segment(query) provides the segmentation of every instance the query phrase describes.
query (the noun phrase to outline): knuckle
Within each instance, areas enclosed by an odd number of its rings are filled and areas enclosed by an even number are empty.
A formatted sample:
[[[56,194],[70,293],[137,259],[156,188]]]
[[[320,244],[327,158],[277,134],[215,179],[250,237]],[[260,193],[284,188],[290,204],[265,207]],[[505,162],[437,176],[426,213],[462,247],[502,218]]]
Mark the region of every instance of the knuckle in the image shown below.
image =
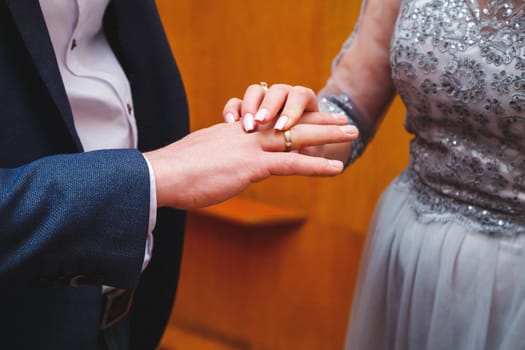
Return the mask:
[[[260,85],[256,84],[252,84],[247,87],[245,95],[246,94],[249,94],[260,91],[262,88]]]
[[[289,91],[291,87],[290,86],[290,85],[280,83],[272,85],[270,89],[271,89],[274,91],[280,92],[281,93],[285,93]]]
[[[281,83],[275,83],[277,84],[273,84],[272,87],[284,89],[289,89],[291,86],[289,84]]]
[[[309,88],[305,88],[308,94],[313,95],[311,96],[316,96],[316,95],[313,89]]]
[[[294,86],[293,89],[294,93],[300,96],[301,97],[305,97],[307,98],[312,96],[313,91],[310,89],[303,86]]]
[[[242,100],[239,98],[233,97],[235,98],[230,98],[226,103],[226,107],[231,107],[242,103]]]

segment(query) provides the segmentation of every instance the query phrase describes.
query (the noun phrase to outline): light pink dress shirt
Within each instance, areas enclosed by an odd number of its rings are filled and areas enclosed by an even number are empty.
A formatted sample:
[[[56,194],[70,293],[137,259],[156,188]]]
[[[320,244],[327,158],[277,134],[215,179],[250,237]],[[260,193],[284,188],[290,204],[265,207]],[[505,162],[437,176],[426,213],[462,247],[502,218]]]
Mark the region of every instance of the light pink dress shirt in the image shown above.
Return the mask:
[[[102,25],[102,21],[109,0],[39,0],[42,11],[49,33],[71,108],[76,129],[83,147],[85,151],[121,148],[137,148],[137,129],[134,115],[131,91],[128,80],[105,36]],[[156,198],[155,183],[152,169],[147,159],[150,175],[150,216],[143,270],[150,260],[153,243],[152,231],[156,221]]]

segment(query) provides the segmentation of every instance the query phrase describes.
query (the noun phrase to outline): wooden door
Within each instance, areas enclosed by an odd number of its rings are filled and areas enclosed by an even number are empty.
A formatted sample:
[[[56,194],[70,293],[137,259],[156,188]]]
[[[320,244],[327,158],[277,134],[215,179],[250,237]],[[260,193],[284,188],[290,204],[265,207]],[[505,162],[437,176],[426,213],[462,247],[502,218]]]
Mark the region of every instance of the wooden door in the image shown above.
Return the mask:
[[[321,179],[300,177],[274,178],[252,186],[237,198],[219,207],[190,213],[179,288],[170,327],[163,341],[163,349],[342,349],[359,261],[367,226],[380,193],[408,162],[408,136],[403,129],[404,108],[396,100],[377,135],[364,156],[341,176]],[[193,130],[222,121],[221,112],[227,98],[240,96],[249,84],[265,81],[269,83],[283,82],[308,86],[318,91],[329,76],[331,61],[350,32],[359,13],[360,3],[354,0],[269,0],[263,1],[243,0],[156,0],[187,89]]]

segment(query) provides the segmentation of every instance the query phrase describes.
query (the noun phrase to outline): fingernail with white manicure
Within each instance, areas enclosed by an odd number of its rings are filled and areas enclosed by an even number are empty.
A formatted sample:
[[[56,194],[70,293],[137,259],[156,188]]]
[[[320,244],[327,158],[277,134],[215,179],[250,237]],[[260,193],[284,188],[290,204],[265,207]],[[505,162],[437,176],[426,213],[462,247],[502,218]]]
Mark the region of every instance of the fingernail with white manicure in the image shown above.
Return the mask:
[[[228,113],[225,118],[227,123],[234,123],[235,121],[234,117],[232,113]]]
[[[351,125],[347,125],[343,126],[340,126],[340,129],[342,132],[347,134],[353,136],[358,134],[358,130],[355,126]]]
[[[248,113],[244,115],[242,123],[245,130],[246,131],[250,131],[254,130],[255,126],[254,125],[254,118],[252,114],[250,113]]]
[[[328,160],[329,165],[334,168],[341,170],[343,169],[343,163],[341,161],[335,160]]]
[[[279,130],[283,130],[283,129],[286,125],[288,121],[288,117],[286,116],[281,116],[277,121],[274,127],[274,129]]]
[[[260,109],[255,115],[255,120],[258,121],[264,121],[268,114],[268,110],[264,108],[262,109]]]

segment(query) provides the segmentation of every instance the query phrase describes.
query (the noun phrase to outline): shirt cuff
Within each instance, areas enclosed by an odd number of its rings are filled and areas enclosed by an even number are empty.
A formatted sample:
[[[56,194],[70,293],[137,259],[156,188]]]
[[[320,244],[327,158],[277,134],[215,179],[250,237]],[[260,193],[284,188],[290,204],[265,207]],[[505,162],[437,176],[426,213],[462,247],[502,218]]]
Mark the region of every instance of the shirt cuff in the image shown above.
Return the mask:
[[[144,157],[148,167],[150,180],[150,210],[148,231],[147,235],[147,239],[145,247],[145,252],[144,261],[142,267],[142,272],[146,268],[148,264],[151,259],[153,247],[153,235],[152,233],[156,223],[157,211],[156,185],[153,169],[150,163],[146,157]]]

